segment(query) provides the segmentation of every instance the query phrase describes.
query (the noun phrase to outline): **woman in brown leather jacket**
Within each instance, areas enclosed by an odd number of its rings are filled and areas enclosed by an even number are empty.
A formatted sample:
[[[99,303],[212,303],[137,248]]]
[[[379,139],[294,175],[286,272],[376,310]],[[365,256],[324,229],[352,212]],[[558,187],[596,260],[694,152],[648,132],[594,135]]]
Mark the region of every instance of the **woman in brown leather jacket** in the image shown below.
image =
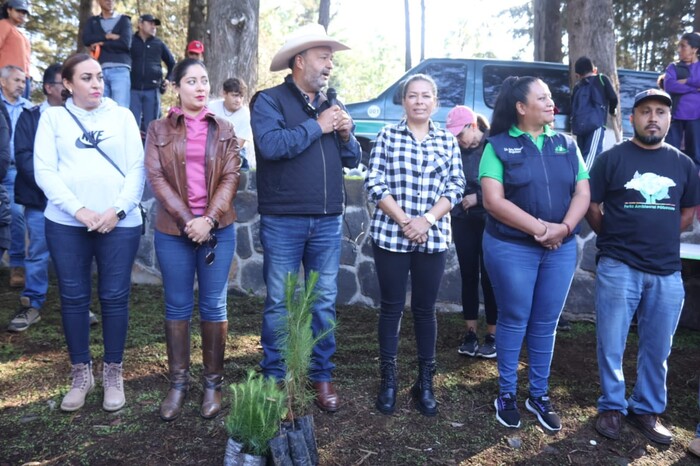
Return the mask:
[[[214,418],[221,409],[224,353],[227,334],[227,299],[228,277],[235,249],[235,232],[233,223],[236,217],[233,202],[237,191],[241,162],[237,141],[231,124],[210,112],[206,106],[210,88],[206,68],[199,60],[186,59],[178,63],[174,71],[175,90],[179,97],[179,105],[172,108],[166,117],[152,122],[149,127],[146,142],[146,160],[147,178],[157,200],[155,248],[162,274],[165,298],[165,326],[170,384],[170,389],[160,408],[160,417],[169,422],[180,415],[189,384],[190,340],[190,322],[194,306],[193,284],[195,271],[198,279],[203,361],[203,396],[201,415],[205,418]]]

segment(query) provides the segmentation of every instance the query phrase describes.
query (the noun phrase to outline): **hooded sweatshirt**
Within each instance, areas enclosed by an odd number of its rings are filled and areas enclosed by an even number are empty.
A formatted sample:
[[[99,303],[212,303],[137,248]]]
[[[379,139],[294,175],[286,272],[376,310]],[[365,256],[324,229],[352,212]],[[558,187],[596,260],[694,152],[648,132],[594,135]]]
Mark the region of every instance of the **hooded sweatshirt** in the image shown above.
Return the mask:
[[[84,227],[75,217],[76,212],[83,207],[102,213],[111,206],[128,214],[125,219],[118,222],[117,227],[132,227],[142,224],[140,211],[136,208],[141,199],[144,187],[144,153],[139,131],[132,114],[128,108],[119,107],[112,99],[103,98],[99,107],[89,112],[75,106],[69,97],[65,106],[80,120],[85,129],[92,134],[98,145],[123,172],[124,176],[91,145],[76,122],[63,107],[51,107],[45,110],[40,119],[34,145],[34,164],[36,181],[48,199],[45,216],[48,220],[64,225]]]

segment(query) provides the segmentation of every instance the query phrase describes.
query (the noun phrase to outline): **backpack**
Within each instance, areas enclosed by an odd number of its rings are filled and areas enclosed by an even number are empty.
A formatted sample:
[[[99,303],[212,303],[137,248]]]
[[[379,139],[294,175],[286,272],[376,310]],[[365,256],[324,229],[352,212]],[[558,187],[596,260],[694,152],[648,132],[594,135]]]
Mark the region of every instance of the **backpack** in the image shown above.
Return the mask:
[[[605,125],[607,115],[607,109],[606,100],[602,94],[602,88],[604,88],[603,76],[602,74],[597,76],[601,83],[601,87],[595,85],[595,77],[593,76],[581,80],[577,86],[577,89],[572,98],[572,103],[570,117],[570,122],[571,130],[574,135],[582,135],[587,134]]]

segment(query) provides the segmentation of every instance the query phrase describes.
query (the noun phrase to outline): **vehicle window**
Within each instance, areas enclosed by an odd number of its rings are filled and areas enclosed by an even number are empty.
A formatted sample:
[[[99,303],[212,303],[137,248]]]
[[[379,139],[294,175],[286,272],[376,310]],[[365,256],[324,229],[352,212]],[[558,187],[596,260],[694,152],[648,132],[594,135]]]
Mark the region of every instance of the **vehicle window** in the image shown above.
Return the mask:
[[[467,65],[456,63],[433,63],[423,68],[420,72],[431,76],[435,81],[438,88],[439,108],[451,108],[457,105],[464,105],[467,79]],[[393,99],[393,103],[397,105],[402,105],[402,100],[401,95],[402,89],[402,85],[398,87]]]
[[[630,73],[620,72],[618,75],[620,86],[620,93],[619,97],[620,103],[620,109],[622,113],[622,119],[623,131],[626,133],[632,133],[633,129],[629,119],[632,112],[635,95],[644,90],[657,87],[656,80],[656,75],[636,73]]]
[[[488,65],[483,67],[483,89],[484,101],[489,108],[493,108],[495,103],[503,81],[510,76],[536,76],[543,80],[549,87],[556,106],[559,110],[559,114],[569,114],[570,110],[570,93],[568,71],[564,70],[550,69],[543,69],[532,66],[526,66]]]

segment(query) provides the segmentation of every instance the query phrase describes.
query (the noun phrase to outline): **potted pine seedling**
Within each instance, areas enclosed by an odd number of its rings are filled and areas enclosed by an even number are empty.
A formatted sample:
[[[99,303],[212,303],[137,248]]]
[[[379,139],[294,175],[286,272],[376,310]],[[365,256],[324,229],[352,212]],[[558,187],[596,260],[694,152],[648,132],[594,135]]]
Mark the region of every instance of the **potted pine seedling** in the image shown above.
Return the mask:
[[[309,413],[315,395],[309,387],[308,376],[312,352],[315,344],[334,330],[335,322],[327,330],[314,337],[311,325],[312,317],[311,308],[317,296],[314,290],[319,277],[318,272],[311,271],[303,289],[298,289],[298,275],[288,274],[285,284],[287,315],[279,332],[278,341],[286,366],[286,374],[283,384],[287,399],[288,415],[287,420],[281,424],[278,435],[270,443],[272,463],[277,466],[298,465],[318,465],[318,454],[314,431],[313,416]]]
[[[277,384],[274,380],[265,378],[250,369],[244,382],[230,384],[231,398],[230,411],[225,420],[225,426],[229,436],[225,453],[224,466],[266,466],[269,454],[269,442],[278,433],[280,421],[286,417],[288,411],[286,394]]]

